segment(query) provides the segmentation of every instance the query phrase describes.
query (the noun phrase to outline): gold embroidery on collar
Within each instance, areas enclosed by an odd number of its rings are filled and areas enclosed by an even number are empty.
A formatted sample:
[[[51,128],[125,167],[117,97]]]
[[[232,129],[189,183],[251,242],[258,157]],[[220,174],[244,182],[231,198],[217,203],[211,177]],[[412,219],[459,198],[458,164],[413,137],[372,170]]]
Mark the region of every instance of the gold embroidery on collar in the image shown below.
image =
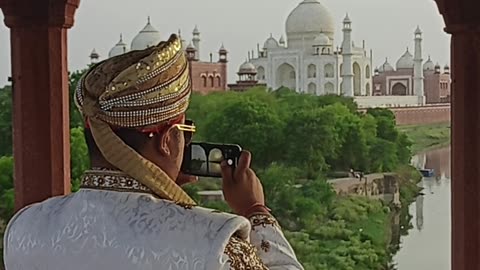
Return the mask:
[[[231,269],[240,270],[266,270],[268,269],[261,260],[256,252],[256,248],[249,243],[234,236],[230,238],[230,240],[226,246],[225,253],[229,258],[228,262],[230,263]]]
[[[270,215],[264,214],[256,214],[258,215],[254,215],[249,218],[250,222],[251,222],[252,230],[255,230],[255,228],[261,226],[265,228],[268,224],[269,225],[280,228],[279,224],[278,223],[275,218]]]
[[[153,192],[147,187],[131,177],[119,171],[106,170],[100,169],[86,171],[82,179],[80,188],[94,189],[98,189],[115,191],[124,192],[137,192],[153,194]]]

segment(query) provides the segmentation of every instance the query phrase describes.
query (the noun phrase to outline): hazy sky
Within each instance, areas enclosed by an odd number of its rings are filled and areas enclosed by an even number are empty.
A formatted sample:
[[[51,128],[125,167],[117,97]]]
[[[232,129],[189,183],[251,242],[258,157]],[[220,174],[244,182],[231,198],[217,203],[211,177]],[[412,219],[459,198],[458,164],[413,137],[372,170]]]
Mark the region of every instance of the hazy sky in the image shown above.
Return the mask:
[[[134,1],[116,0],[82,0],[76,15],[76,24],[69,32],[69,69],[74,70],[84,68],[89,62],[89,55],[94,47],[102,58],[108,55],[108,51],[115,45],[121,32],[126,42],[130,43],[132,39],[146,24],[147,16],[151,16],[152,23],[162,34],[163,40],[180,29],[184,37],[190,40],[193,27],[197,24],[201,33],[202,43],[202,58],[206,61],[210,52],[216,53],[223,42],[229,53],[229,81],[235,80],[238,67],[245,59],[249,50],[256,49],[256,43],[262,44],[271,32],[277,39],[285,32],[285,22],[288,15],[301,0],[161,0],[138,0]],[[319,0],[330,9],[337,22],[336,38],[335,42],[338,46],[341,41],[341,23],[347,11],[353,22],[353,38],[357,46],[362,45],[362,40],[366,40],[366,46],[374,51],[374,65],[379,66],[387,56],[392,66],[404,52],[407,46],[413,51],[413,32],[418,24],[424,32],[424,59],[431,55],[434,62],[438,62],[443,66],[449,62],[449,36],[443,32],[444,23],[433,0]],[[9,30],[0,23],[0,85],[4,85],[10,72]],[[1,21],[4,15],[0,14]]]

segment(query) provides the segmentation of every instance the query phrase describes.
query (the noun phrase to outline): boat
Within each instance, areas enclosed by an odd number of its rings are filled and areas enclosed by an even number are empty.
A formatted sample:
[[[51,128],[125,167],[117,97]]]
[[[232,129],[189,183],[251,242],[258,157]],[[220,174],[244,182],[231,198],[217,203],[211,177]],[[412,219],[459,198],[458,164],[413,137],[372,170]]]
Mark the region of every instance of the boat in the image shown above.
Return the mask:
[[[423,177],[433,177],[434,175],[434,169],[421,169],[419,170]]]

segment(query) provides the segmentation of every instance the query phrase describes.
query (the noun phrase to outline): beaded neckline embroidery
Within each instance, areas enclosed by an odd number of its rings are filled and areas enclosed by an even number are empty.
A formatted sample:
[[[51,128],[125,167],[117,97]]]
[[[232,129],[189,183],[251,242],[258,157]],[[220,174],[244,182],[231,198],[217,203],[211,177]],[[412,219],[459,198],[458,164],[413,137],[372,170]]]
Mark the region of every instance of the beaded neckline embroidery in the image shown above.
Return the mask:
[[[147,187],[138,181],[131,177],[120,171],[111,170],[107,169],[96,168],[91,170],[86,171],[83,175],[80,188],[91,189],[95,189],[115,191],[124,192],[136,192],[152,194],[154,193]]]

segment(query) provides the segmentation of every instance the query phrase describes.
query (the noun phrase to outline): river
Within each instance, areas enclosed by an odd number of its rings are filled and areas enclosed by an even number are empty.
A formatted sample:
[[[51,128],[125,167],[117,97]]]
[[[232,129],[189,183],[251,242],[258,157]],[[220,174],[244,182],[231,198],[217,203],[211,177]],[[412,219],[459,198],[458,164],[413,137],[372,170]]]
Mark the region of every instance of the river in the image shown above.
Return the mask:
[[[394,258],[397,270],[425,270],[429,269],[442,270],[451,270],[450,264],[451,258],[450,254],[451,246],[450,238],[451,234],[450,230],[451,226],[450,194],[451,188],[450,182],[451,177],[450,164],[450,147],[433,150],[415,156],[412,163],[419,168],[431,168],[435,170],[435,177],[431,178],[424,178],[419,185],[424,188],[423,195],[419,196],[416,201],[409,206],[409,211],[412,216],[412,229],[408,230],[408,235],[401,237],[400,242],[400,249]]]

